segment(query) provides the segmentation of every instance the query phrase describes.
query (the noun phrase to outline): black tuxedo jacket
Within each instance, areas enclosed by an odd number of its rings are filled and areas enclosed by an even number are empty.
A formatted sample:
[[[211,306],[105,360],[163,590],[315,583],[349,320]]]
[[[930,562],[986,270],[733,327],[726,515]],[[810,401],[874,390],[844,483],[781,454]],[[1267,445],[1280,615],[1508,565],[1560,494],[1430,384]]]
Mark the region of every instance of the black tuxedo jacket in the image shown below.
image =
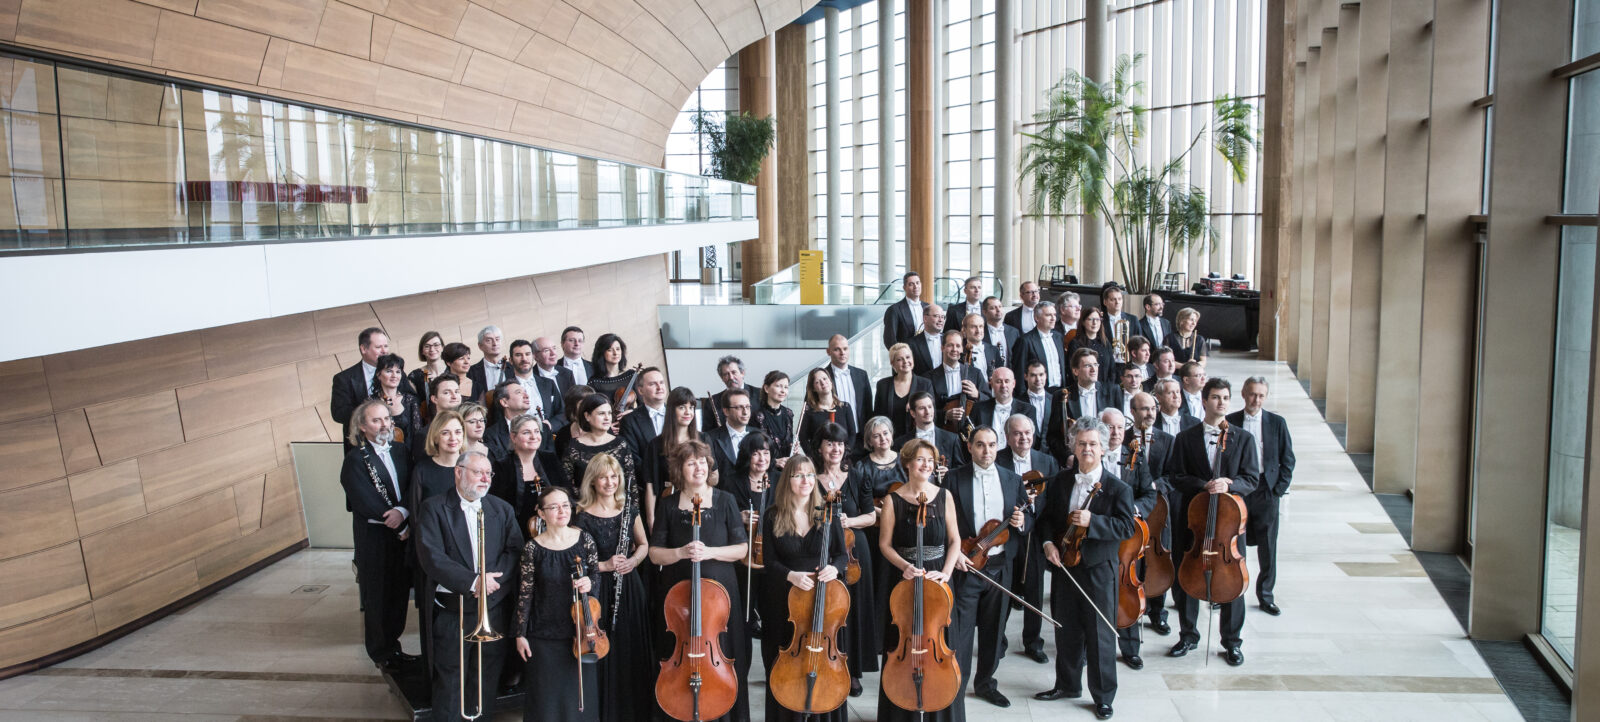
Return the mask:
[[[734,465],[737,459],[738,449],[732,442],[730,431],[725,425],[701,436],[702,440],[711,447],[713,461],[720,480],[731,479]],[[747,425],[747,432],[753,429]]]
[[[972,416],[973,422],[978,427],[993,426],[995,409],[998,403],[994,397],[988,397],[974,405]],[[1032,405],[1021,399],[1013,396],[1011,410],[1011,414],[1023,414],[1032,419],[1035,415],[1035,410]],[[1005,441],[1004,424],[1006,419],[1000,419],[1001,430],[998,434],[1000,443],[1004,445]]]
[[[998,365],[1011,367],[1011,360],[1015,353],[1022,334],[1017,328],[1001,323],[1004,337],[1003,348],[994,344],[989,335],[989,327],[985,325],[985,345],[996,349],[999,354]],[[1019,377],[1018,382],[1023,382]]]
[[[1124,401],[1124,395],[1121,388],[1103,383],[1096,383],[1096,415],[1108,407],[1121,409]],[[1085,415],[1082,400],[1079,396],[1077,383],[1075,379],[1072,383],[1063,388],[1067,397],[1067,408],[1069,415],[1069,420],[1076,420]]]
[[[864,429],[866,421],[870,418],[872,412],[873,388],[870,378],[865,370],[852,365],[846,367],[849,373],[851,386],[854,396],[852,406],[856,416],[856,429]],[[833,373],[831,363],[827,367],[830,371],[830,377]]]
[[[963,299],[946,306],[946,328],[952,328],[957,329],[961,328],[962,322],[968,312],[966,300]],[[981,298],[980,301],[980,309],[977,313],[981,314]]]
[[[930,352],[926,340],[925,334],[918,333],[904,342],[910,347],[913,357],[913,373],[917,375],[924,375],[930,370],[942,362],[942,355]]]
[[[1017,330],[1019,336],[1024,335],[1022,323],[1022,316],[1025,312],[1031,315],[1033,311],[1023,306],[1018,306],[1008,311],[1003,317],[1002,323]]]
[[[935,427],[934,432],[934,444],[937,451],[945,457],[945,465],[951,469],[967,464],[967,453],[956,434],[947,430]],[[898,452],[905,444],[915,437],[915,432],[911,431],[895,439],[893,448]]]
[[[969,463],[958,468],[952,468],[943,481],[943,486],[951,491],[956,507],[959,534],[962,539],[971,539],[977,536],[980,526],[974,523],[974,506],[976,501],[971,488],[976,469]],[[1002,495],[1001,520],[1010,530],[1013,539],[1031,532],[1036,516],[1031,508],[1024,506],[1024,526],[1020,531],[1008,523],[1013,509],[1027,502],[1022,490],[1021,477],[1009,469],[996,464],[995,469],[998,473]],[[996,554],[990,563],[1005,561],[1006,553]]]
[[[409,486],[410,466],[409,450],[401,444],[391,443],[388,450],[398,478],[391,478],[374,447],[365,441],[360,447],[353,447],[345,455],[340,474],[340,482],[345,492],[347,509],[359,520],[381,521],[385,512],[394,507],[404,507],[414,515],[416,507],[401,489]],[[386,487],[393,506],[385,503],[373,482],[367,467],[367,461]]]
[[[650,441],[657,436],[649,409],[642,405],[634,407],[632,411],[621,420],[620,436],[625,439],[630,449],[634,450],[636,456],[642,454],[643,450],[648,448]],[[663,420],[663,429],[665,429],[666,420]]]
[[[1016,398],[1021,402],[1027,403],[1035,411],[1031,416],[1035,423],[1035,433],[1034,450],[1050,453],[1053,443],[1051,439],[1052,427],[1060,413],[1060,397],[1059,390],[1047,387],[1043,394],[1043,404],[1037,403],[1026,389],[1017,392]]]
[[[461,508],[462,499],[454,489],[424,501],[414,525],[418,560],[431,585],[441,585],[453,593],[470,595],[478,576],[475,572],[476,563],[465,513]],[[481,501],[485,519],[484,550],[487,573],[500,572],[498,589],[488,597],[488,604],[492,609],[508,599],[515,599],[518,587],[518,566],[524,538],[517,524],[514,511],[509,503],[493,495],[486,495]]]
[[[877,380],[873,406],[873,415],[884,416],[890,419],[897,435],[909,431],[911,425],[909,411],[903,402],[919,391],[933,392],[932,383],[920,376],[914,376],[908,393],[903,399],[897,400],[894,393],[894,380],[891,376]]]
[[[1133,534],[1135,513],[1131,488],[1102,467],[1099,481],[1102,489],[1088,506],[1091,518],[1086,537],[1081,547],[1082,557],[1081,565],[1118,564],[1117,550],[1120,542]],[[1072,490],[1077,480],[1073,470],[1063,470],[1049,482],[1045,507],[1039,518],[1038,530],[1046,541],[1057,543],[1069,527],[1068,516],[1073,509],[1071,505]]]
[[[558,399],[564,396],[567,391],[575,385],[575,377],[571,370],[562,365],[558,362],[554,369],[556,376],[554,380],[557,388]],[[536,367],[535,374],[540,374],[540,370]]]
[[[537,513],[537,499],[527,492],[522,475],[522,465],[513,453],[493,463],[493,476],[489,494],[508,502],[514,510],[519,530],[529,534],[529,522]],[[549,467],[541,456],[536,455],[534,462],[536,473],[544,486],[564,486],[551,477],[545,470]],[[568,492],[575,493],[575,489]]]
[[[922,375],[928,380],[932,386],[936,410],[942,418],[942,409],[944,404],[962,393],[961,387],[948,388],[942,363]],[[980,372],[970,366],[960,366],[960,374],[963,381],[971,381],[978,390],[980,401],[990,397],[988,384]]]
[[[1266,491],[1280,497],[1287,492],[1291,483],[1295,462],[1291,439],[1285,419],[1276,413],[1263,410],[1262,426],[1261,483],[1260,491]],[[1241,410],[1226,416],[1231,428],[1244,429],[1244,412]]]
[[[483,442],[487,448],[492,462],[497,462],[505,457],[511,450],[509,425],[503,420],[487,423],[483,438]],[[543,432],[553,438],[553,433]],[[554,426],[555,430],[562,427]]]
[[[1180,411],[1180,433],[1194,426],[1201,424],[1201,419]],[[1176,437],[1176,434],[1172,434],[1163,427],[1163,421],[1162,416],[1158,412],[1153,429],[1165,432],[1172,436]]]
[[[1019,380],[1025,378],[1026,368],[1032,360],[1037,359],[1047,364],[1044,349],[1045,339],[1037,328],[1021,337],[1017,345],[1017,349],[1010,361],[1012,370]],[[1053,343],[1062,384],[1070,383],[1070,368],[1064,340],[1059,329],[1051,333],[1051,342]]]
[[[1047,480],[1052,478],[1058,474],[1060,470],[1059,464],[1050,456],[1035,449],[1029,449],[1030,469],[1038,471]],[[997,453],[996,464],[1010,470],[1015,471],[1015,453],[1007,446]]]
[[[1162,346],[1167,336],[1174,331],[1171,323],[1167,318],[1145,316],[1139,320],[1136,326],[1137,332],[1150,341],[1152,349]],[[1156,325],[1155,331],[1150,328],[1152,323]]]
[[[724,389],[709,396],[709,401],[705,398],[700,399],[701,415],[701,433],[706,434],[722,426],[721,418],[724,413],[724,399],[728,390]],[[756,387],[746,383],[743,388],[747,392],[752,411],[751,425],[755,426],[759,425],[754,415],[759,412],[762,405],[760,390]]]
[[[494,389],[488,385],[485,367],[486,359],[480,359],[469,367],[467,376],[472,382],[473,387],[472,396],[464,400],[479,401],[484,398],[484,394],[491,393]],[[504,361],[500,363],[502,381],[512,378],[513,372],[509,362]]]
[[[1166,477],[1166,468],[1175,437],[1153,426],[1148,432],[1149,442],[1141,444],[1140,456],[1148,460],[1158,488],[1163,493],[1168,493],[1172,488]],[[1140,432],[1131,428],[1127,433],[1126,441],[1131,442],[1132,438]]]
[[[1180,510],[1174,510],[1175,514],[1186,514],[1189,500],[1204,493],[1204,486],[1213,478],[1225,477],[1232,480],[1229,492],[1242,496],[1250,494],[1260,485],[1261,472],[1253,437],[1243,429],[1230,423],[1227,432],[1227,443],[1214,470],[1209,460],[1209,448],[1204,423],[1189,427],[1178,434],[1167,462],[1166,475],[1174,490],[1182,497]]]
[[[341,438],[346,452],[352,448],[348,442],[350,420],[355,407],[370,396],[370,389],[366,384],[361,361],[333,375],[330,402],[330,416],[345,428]]]
[[[558,386],[557,382],[539,375],[537,370],[534,370],[534,382],[539,394],[539,400],[542,404],[544,416],[550,425],[549,429],[556,429],[567,423],[562,395],[562,391]],[[514,372],[504,378],[516,381]],[[551,433],[547,430],[544,435],[548,437]],[[533,413],[531,405],[529,413]]]
[[[911,308],[906,305],[904,298],[892,304],[885,310],[883,322],[883,341],[885,348],[892,347],[895,343],[906,342],[918,333],[921,326],[921,312],[913,313]],[[919,301],[921,308],[925,309],[928,304]]]

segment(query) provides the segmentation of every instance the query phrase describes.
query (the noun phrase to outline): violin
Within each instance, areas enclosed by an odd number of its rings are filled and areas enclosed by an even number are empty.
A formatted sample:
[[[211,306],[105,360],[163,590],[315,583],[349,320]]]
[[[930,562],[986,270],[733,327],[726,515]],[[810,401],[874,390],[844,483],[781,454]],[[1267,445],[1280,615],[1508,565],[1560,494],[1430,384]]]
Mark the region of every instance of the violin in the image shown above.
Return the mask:
[[[674,638],[673,654],[661,663],[655,688],[656,698],[663,711],[674,719],[690,722],[719,718],[727,714],[736,703],[740,683],[732,663],[720,647],[719,637],[726,631],[731,611],[731,599],[726,589],[716,580],[702,578],[700,561],[692,561],[690,578],[676,583],[668,593],[664,606],[667,628]],[[693,542],[700,542],[703,515],[702,498],[697,494],[692,500],[691,523]]]
[[[1010,539],[1009,524],[1007,519],[991,519],[979,530],[976,536],[961,540],[961,551],[968,559],[973,569],[982,570],[986,564],[989,557],[988,551],[992,548],[1003,547]],[[1043,484],[1043,481],[1025,480],[1023,484],[1024,497],[1014,510],[1019,511],[1033,503]]]
[[[972,411],[977,399],[967,395],[963,392],[945,403],[941,411],[941,419],[946,418],[950,411],[960,407],[964,412],[961,420],[953,423],[953,428],[947,429],[958,434],[963,440],[967,439],[974,428],[974,424],[971,420]],[[963,353],[961,364],[963,382],[965,369],[970,367],[973,351],[973,345],[968,343]]]
[[[1240,598],[1248,587],[1249,576],[1245,559],[1239,552],[1239,536],[1243,534],[1248,515],[1244,502],[1239,495],[1223,492],[1194,497],[1189,506],[1187,519],[1193,540],[1178,571],[1179,582],[1184,592],[1203,602],[1226,603]],[[1220,425],[1218,460],[1219,466],[1227,445],[1229,430],[1225,419]]]
[[[639,363],[631,370],[632,374],[626,386],[617,390],[613,398],[614,417],[619,417],[637,405],[638,395],[635,389],[638,380],[643,368],[643,363]]]
[[[576,630],[573,648],[575,657],[584,661],[596,661],[606,656],[610,648],[609,638],[604,630],[599,627],[598,620],[601,615],[601,605],[597,598],[585,592],[580,592],[574,587],[573,594],[574,599],[571,614]],[[582,556],[573,556],[574,568],[572,575],[574,581],[586,576]]]
[[[1170,548],[1162,541],[1163,533],[1169,521],[1169,506],[1166,495],[1158,492],[1156,502],[1147,520],[1147,535],[1146,546],[1142,553],[1144,565],[1143,585],[1148,596],[1159,596],[1171,589],[1175,576],[1175,572]],[[1133,442],[1133,457],[1131,463],[1136,463],[1143,446],[1143,437],[1136,437]]]
[[[789,645],[781,651],[768,676],[768,684],[775,701],[792,712],[807,715],[827,713],[839,708],[849,696],[851,680],[845,653],[836,646],[850,608],[850,596],[843,581],[835,579],[827,582],[818,582],[810,591],[791,586],[788,592],[788,618],[795,631]],[[828,565],[830,557],[831,527],[838,514],[839,496],[836,491],[822,504],[819,523],[822,536],[818,572]]]
[[[946,708],[954,702],[960,686],[961,672],[953,651],[945,642],[945,631],[951,622],[953,596],[948,584],[928,580],[924,574],[900,581],[892,591],[890,599],[891,620],[900,634],[900,640],[885,660],[881,676],[881,693],[900,709],[919,712],[935,712]],[[918,494],[916,516],[916,566],[925,572],[923,551],[928,502],[925,494]]]
[[[843,533],[847,559],[847,565],[842,577],[847,585],[854,585],[860,581],[862,574],[862,569],[855,553],[856,532],[852,529],[844,528]]]
[[[1087,535],[1088,530],[1086,526],[1070,525],[1057,543],[1062,567],[1072,567],[1081,562],[1082,550],[1082,544]],[[1095,482],[1079,510],[1086,510],[1102,489],[1100,482]]]

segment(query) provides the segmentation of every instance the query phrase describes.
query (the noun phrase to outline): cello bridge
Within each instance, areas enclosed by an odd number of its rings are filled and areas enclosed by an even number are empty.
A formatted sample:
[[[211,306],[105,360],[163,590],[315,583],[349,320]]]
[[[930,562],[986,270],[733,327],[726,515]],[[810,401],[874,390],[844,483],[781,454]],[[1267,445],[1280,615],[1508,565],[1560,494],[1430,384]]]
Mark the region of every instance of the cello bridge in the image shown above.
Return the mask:
[[[690,658],[695,659],[701,658],[706,656],[705,653],[690,653],[685,656]]]

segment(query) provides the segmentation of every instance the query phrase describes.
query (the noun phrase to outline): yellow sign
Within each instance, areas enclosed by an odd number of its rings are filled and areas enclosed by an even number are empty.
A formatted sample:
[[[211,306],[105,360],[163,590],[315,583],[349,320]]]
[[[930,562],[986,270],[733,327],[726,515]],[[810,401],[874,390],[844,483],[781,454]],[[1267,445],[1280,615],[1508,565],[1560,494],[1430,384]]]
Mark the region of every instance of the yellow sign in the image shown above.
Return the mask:
[[[824,303],[823,270],[824,252],[819,250],[799,250],[798,272],[801,296],[801,303],[807,305],[819,305]]]

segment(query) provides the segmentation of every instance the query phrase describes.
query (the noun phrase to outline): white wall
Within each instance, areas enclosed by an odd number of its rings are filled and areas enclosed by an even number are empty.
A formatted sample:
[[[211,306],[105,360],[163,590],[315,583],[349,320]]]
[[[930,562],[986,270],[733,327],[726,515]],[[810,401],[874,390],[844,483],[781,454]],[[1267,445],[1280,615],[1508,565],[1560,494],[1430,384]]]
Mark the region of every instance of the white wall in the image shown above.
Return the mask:
[[[0,361],[32,357],[429,291],[601,264],[711,244],[743,241],[757,236],[756,220],[638,227],[419,237],[385,237],[208,248],[192,247],[0,257],[0,307],[8,310],[0,338]],[[441,263],[426,259],[446,248],[449,256]],[[461,259],[499,259],[465,264]]]

